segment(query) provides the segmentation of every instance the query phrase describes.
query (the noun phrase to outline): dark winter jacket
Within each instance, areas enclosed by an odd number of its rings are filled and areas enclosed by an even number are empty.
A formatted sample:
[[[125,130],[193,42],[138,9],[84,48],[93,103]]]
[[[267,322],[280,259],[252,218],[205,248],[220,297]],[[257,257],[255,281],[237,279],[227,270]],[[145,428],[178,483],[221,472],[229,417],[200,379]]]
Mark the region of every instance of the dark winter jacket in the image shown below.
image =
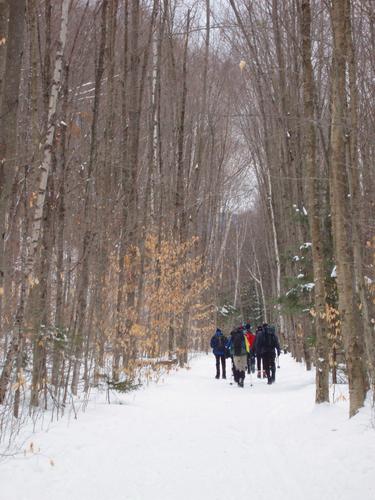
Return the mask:
[[[230,354],[233,356],[239,356],[237,355],[243,356],[247,355],[247,351],[244,333],[243,329],[239,328],[236,329],[231,332],[231,338],[229,344]],[[237,354],[236,351],[235,347],[236,343],[236,337],[241,340],[241,345],[240,354]]]
[[[256,354],[262,356],[266,354],[275,354],[275,348],[277,351],[278,355],[280,355],[280,346],[278,338],[275,332],[275,328],[268,325],[264,325],[261,332],[257,333],[255,342],[254,347]]]
[[[211,339],[210,345],[213,350],[213,354],[218,355],[220,356],[225,355],[226,351],[225,347],[227,344],[227,338],[225,337],[220,329],[217,329],[215,334]],[[222,347],[219,346],[221,345]]]

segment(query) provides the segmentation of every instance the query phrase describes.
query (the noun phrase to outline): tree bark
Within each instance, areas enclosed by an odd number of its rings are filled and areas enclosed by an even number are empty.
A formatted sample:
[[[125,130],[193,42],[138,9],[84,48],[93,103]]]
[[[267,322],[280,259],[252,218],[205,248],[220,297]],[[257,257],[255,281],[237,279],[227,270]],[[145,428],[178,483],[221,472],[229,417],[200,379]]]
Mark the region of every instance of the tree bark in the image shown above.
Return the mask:
[[[95,73],[95,91],[93,109],[93,117],[91,127],[90,152],[88,164],[84,206],[83,220],[85,229],[83,238],[81,266],[80,273],[77,285],[77,306],[74,330],[74,337],[75,341],[74,350],[74,359],[71,389],[75,396],[78,392],[78,387],[82,358],[84,342],[84,329],[87,316],[88,297],[90,276],[89,270],[89,265],[93,239],[91,215],[91,210],[96,194],[95,177],[94,173],[97,168],[98,148],[97,134],[98,130],[99,109],[101,98],[101,90],[104,67],[105,50],[107,37],[107,20],[108,0],[103,0],[101,8],[101,32],[96,70]]]
[[[0,3],[0,30],[3,30],[3,36],[0,32],[0,143],[0,288],[3,292],[0,297],[0,315],[2,315],[2,304],[5,284],[5,244],[7,229],[7,218],[10,202],[11,190],[16,171],[17,133],[17,123],[19,103],[19,92],[21,77],[21,66],[23,58],[25,19],[25,0],[14,0],[8,4]],[[9,13],[9,23],[5,22]]]
[[[368,367],[372,388],[374,388],[375,380],[375,352],[373,330],[371,323],[368,299],[366,291],[364,258],[363,257],[363,248],[365,244],[363,236],[363,226],[362,222],[365,211],[363,195],[361,188],[359,159],[358,158],[358,131],[359,127],[358,118],[358,96],[356,62],[356,57],[352,30],[351,15],[351,4],[350,0],[346,0],[346,41],[348,48],[348,56],[349,88],[350,98],[348,122],[348,133],[350,137],[346,143],[349,149],[348,155],[348,172],[350,188],[350,199],[352,223],[352,232],[355,284],[358,300],[363,327]]]
[[[69,0],[63,0],[61,14],[61,20],[58,47],[56,53],[54,71],[51,91],[49,101],[46,139],[44,145],[43,159],[40,168],[40,177],[31,232],[31,241],[30,250],[26,272],[29,275],[32,271],[33,264],[39,240],[41,229],[42,216],[46,192],[47,182],[52,163],[52,148],[56,125],[56,112],[60,85],[61,85],[63,66],[63,60],[64,52],[67,36],[69,9]]]
[[[0,0],[0,111],[2,114],[2,105],[3,95],[4,79],[6,64],[6,58],[8,43],[8,23],[9,9],[9,5],[7,0]],[[2,119],[2,115],[0,115],[0,120]]]
[[[182,87],[179,124],[177,134],[177,177],[175,197],[175,234],[179,243],[185,243],[188,237],[187,216],[185,202],[185,187],[184,176],[185,172],[184,163],[185,118],[186,110],[187,88],[187,63],[190,21],[190,10],[188,10],[187,15],[183,57],[182,68]],[[180,366],[184,366],[187,361],[187,343],[188,311],[183,311],[183,318],[182,325],[178,325],[180,329],[177,336],[177,343],[178,357]],[[184,286],[190,286],[186,282]]]
[[[345,128],[346,116],[346,67],[347,59],[346,22],[346,3],[339,0],[332,0],[333,61],[332,82],[331,150],[333,218],[334,239],[337,261],[337,283],[339,295],[339,309],[342,333],[344,341],[348,373],[350,400],[350,416],[355,415],[364,403],[367,387],[366,373],[364,364],[363,349],[364,340],[363,335],[363,325],[356,321],[356,310],[353,269],[354,263],[352,248],[348,243],[351,238],[350,224],[351,216],[348,210],[348,199],[349,189],[346,165],[346,132]]]
[[[320,217],[319,172],[316,157],[316,134],[314,110],[315,90],[315,85],[311,57],[311,13],[310,0],[301,0],[301,29],[303,73],[303,95],[305,124],[304,125],[305,166],[307,175],[308,212],[312,247],[313,273],[315,286],[314,291],[316,343],[316,402],[321,403],[329,401],[329,364],[327,326],[325,318],[326,310],[325,274],[323,248],[323,234],[321,230]]]

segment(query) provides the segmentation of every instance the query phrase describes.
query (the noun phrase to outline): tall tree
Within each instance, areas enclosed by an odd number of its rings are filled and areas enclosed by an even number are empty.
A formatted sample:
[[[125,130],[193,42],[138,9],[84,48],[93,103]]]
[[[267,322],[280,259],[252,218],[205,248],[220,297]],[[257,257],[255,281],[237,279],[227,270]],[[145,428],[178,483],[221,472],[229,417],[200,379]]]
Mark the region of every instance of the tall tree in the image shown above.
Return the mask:
[[[355,415],[364,402],[367,388],[366,373],[364,359],[364,342],[363,325],[357,321],[358,312],[355,297],[353,267],[354,263],[352,246],[347,244],[351,237],[350,225],[352,221],[347,200],[350,193],[346,163],[346,147],[347,137],[345,124],[346,120],[347,97],[346,90],[346,73],[348,57],[348,46],[346,36],[346,28],[348,3],[337,0],[332,0],[333,59],[332,64],[332,107],[331,130],[332,204],[334,240],[337,264],[337,282],[339,297],[339,308],[342,332],[345,345],[350,397],[350,416]]]
[[[329,360],[327,327],[325,318],[326,312],[325,271],[323,249],[323,234],[321,230],[320,210],[321,198],[319,191],[319,169],[317,164],[316,153],[315,102],[315,86],[311,56],[311,13],[310,0],[301,0],[301,29],[303,72],[303,92],[305,124],[304,129],[305,153],[305,165],[307,176],[308,209],[312,247],[312,252],[314,279],[315,319],[316,341],[316,402],[320,403],[329,401]]]

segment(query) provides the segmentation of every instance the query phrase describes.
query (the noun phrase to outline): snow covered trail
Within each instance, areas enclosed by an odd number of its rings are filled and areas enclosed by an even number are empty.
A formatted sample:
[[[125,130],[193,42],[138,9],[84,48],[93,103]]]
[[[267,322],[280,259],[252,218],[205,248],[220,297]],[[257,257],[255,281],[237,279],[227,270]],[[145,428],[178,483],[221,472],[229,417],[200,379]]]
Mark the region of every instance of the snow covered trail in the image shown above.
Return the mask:
[[[315,407],[314,402],[314,376],[287,356],[282,356],[276,384],[269,387],[264,380],[253,379],[253,388],[248,375],[243,390],[225,380],[214,380],[214,360],[212,355],[200,357],[192,361],[190,370],[182,370],[167,377],[164,381],[122,398],[123,404],[91,403],[87,411],[76,420],[61,420],[47,431],[33,435],[34,448],[41,451],[0,463],[1,500],[284,500],[375,500],[375,432],[370,423],[370,409],[366,409],[353,419],[348,420],[347,402]]]

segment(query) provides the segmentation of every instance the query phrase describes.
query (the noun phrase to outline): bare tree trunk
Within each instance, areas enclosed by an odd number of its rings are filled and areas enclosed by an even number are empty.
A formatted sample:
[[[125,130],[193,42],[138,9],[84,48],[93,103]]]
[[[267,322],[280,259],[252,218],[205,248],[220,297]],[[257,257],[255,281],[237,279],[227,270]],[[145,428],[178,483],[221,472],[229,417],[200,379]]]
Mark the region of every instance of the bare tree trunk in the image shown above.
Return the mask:
[[[26,280],[22,279],[20,289],[20,297],[15,319],[15,331],[13,339],[6,358],[0,380],[0,404],[4,402],[12,372],[14,361],[16,366],[16,387],[13,406],[13,415],[17,418],[19,417],[20,401],[21,385],[23,362],[23,356],[25,340],[24,323],[24,314],[26,302],[27,286]],[[28,176],[29,170],[26,166],[24,170],[23,189],[23,203],[24,215],[21,226],[21,268],[23,279],[25,274],[27,250],[28,220],[28,208],[27,204],[28,188]]]
[[[4,86],[4,78],[6,66],[6,58],[8,43],[8,26],[9,6],[7,1],[1,0],[0,3],[0,132],[2,123],[2,121],[7,118],[2,116],[2,106]],[[0,291],[1,289],[0,298],[0,333],[3,329],[3,323],[2,319],[3,313],[4,274],[4,257],[5,220],[6,204],[5,193],[0,191]],[[1,143],[0,145],[0,154],[1,152]]]
[[[9,9],[9,5],[7,0],[0,0],[0,112],[2,113],[2,105],[4,85],[4,78],[6,66],[6,58],[8,43],[8,23]],[[2,114],[0,116],[0,120],[2,120]]]
[[[178,241],[182,243],[186,242],[188,233],[184,181],[184,150],[185,128],[186,101],[187,95],[187,61],[190,23],[190,9],[187,13],[186,28],[182,68],[182,91],[180,109],[180,115],[178,131],[177,150],[177,180],[175,198],[175,234],[178,235]],[[179,362],[180,366],[184,366],[187,361],[188,311],[183,311],[183,318],[182,325],[179,326],[180,330],[177,337],[177,345]],[[190,286],[187,282],[184,286]]]
[[[31,64],[30,77],[31,81],[30,86],[30,103],[33,151],[37,152],[40,140],[38,121],[38,51],[37,28],[37,15],[36,0],[30,0],[28,3],[28,9],[27,13],[30,39],[30,66]]]
[[[265,176],[266,175],[268,190],[268,205],[271,222],[273,241],[274,250],[275,254],[276,274],[276,289],[277,299],[280,299],[281,295],[281,265],[279,247],[276,225],[275,215],[272,200],[272,185],[269,168],[268,170],[267,168]],[[285,336],[285,325],[284,318],[281,312],[281,307],[279,303],[277,306],[279,323],[280,327],[280,332],[281,336]]]
[[[363,325],[357,322],[355,318],[355,298],[353,268],[354,264],[352,248],[348,243],[350,239],[350,227],[351,217],[348,210],[347,196],[349,189],[346,167],[346,153],[345,111],[347,106],[346,97],[346,70],[347,54],[346,31],[346,3],[339,0],[332,0],[333,60],[332,85],[333,86],[331,136],[331,150],[333,217],[334,238],[337,258],[337,283],[339,295],[339,308],[342,332],[345,348],[349,382],[350,404],[350,416],[354,416],[363,405],[367,388],[367,383],[363,352]]]
[[[325,318],[326,314],[326,300],[323,246],[323,234],[320,227],[319,171],[316,159],[316,135],[314,111],[315,88],[311,56],[311,17],[310,0],[301,0],[301,25],[303,72],[303,87],[304,115],[307,123],[304,128],[305,154],[305,166],[307,174],[308,210],[312,247],[313,268],[315,285],[314,290],[316,342],[316,403],[329,402],[329,364],[327,326]]]
[[[101,98],[101,88],[104,69],[104,62],[107,33],[107,18],[108,0],[103,0],[101,8],[101,33],[97,66],[95,76],[95,90],[91,131],[90,152],[85,193],[84,213],[83,217],[85,228],[82,249],[81,270],[77,286],[77,308],[74,329],[75,344],[74,349],[74,361],[71,388],[73,394],[77,395],[83,350],[84,328],[86,320],[88,300],[89,277],[89,266],[93,237],[90,216],[90,211],[93,204],[95,187],[94,184],[94,172],[97,167],[97,158],[98,146],[97,137],[99,110]]]
[[[40,168],[40,175],[39,184],[31,232],[31,243],[26,272],[28,276],[32,271],[33,264],[39,240],[41,229],[42,216],[46,192],[47,182],[52,162],[52,148],[56,124],[55,119],[59,90],[61,83],[63,67],[63,58],[67,35],[69,8],[69,0],[63,0],[61,14],[60,33],[58,47],[56,53],[53,79],[49,102],[47,129],[46,139],[44,145],[43,159]]]
[[[138,204],[138,183],[137,179],[139,164],[139,153],[140,123],[144,82],[142,78],[144,74],[150,43],[148,43],[144,56],[144,64],[140,76],[140,49],[139,45],[140,33],[140,4],[139,0],[131,0],[131,25],[129,42],[130,56],[129,100],[128,104],[129,120],[129,126],[128,139],[129,143],[128,156],[128,162],[127,166],[129,175],[127,189],[128,208],[127,223],[127,264],[125,269],[126,281],[126,320],[125,335],[130,337],[135,317],[135,306],[138,269],[137,255],[138,231],[138,216],[137,212]]]
[[[41,242],[41,248],[36,283],[31,290],[28,301],[28,316],[30,315],[31,322],[33,325],[33,352],[31,392],[30,405],[35,407],[39,405],[39,396],[46,384],[46,362],[48,322],[48,282],[51,263],[52,252],[51,237],[52,228],[51,201],[51,194],[48,192],[44,210],[43,235]]]
[[[200,182],[205,166],[203,163],[205,150],[207,146],[206,141],[205,132],[208,120],[207,111],[208,74],[210,43],[210,19],[211,15],[210,8],[210,0],[205,0],[206,27],[205,30],[205,45],[203,67],[202,90],[202,101],[200,107],[200,116],[198,125],[196,155],[194,162],[194,167],[193,174],[194,178],[192,184],[193,193],[197,195],[200,188]],[[194,226],[194,235],[198,235],[198,225],[200,206],[201,205],[197,204],[191,216]]]
[[[7,228],[7,216],[10,200],[11,190],[16,171],[17,133],[17,122],[19,103],[19,92],[21,77],[21,67],[23,56],[25,17],[25,0],[14,0],[9,3],[0,2],[0,30],[3,30],[3,36],[0,32],[0,164],[0,288],[2,292],[0,296],[0,316],[2,316],[2,304],[3,300],[6,268],[5,267],[5,243]],[[7,15],[9,15],[9,24],[7,24]]]
[[[68,12],[69,0],[64,0],[62,6],[59,44],[56,54],[54,74],[49,106],[48,119],[47,135],[44,148],[43,160],[40,169],[40,175],[39,186],[33,220],[30,239],[31,240],[29,254],[25,266],[23,283],[22,287],[23,293],[18,307],[17,318],[16,320],[19,325],[19,329],[22,330],[24,314],[27,298],[26,281],[31,274],[33,267],[41,230],[42,216],[44,205],[48,177],[52,161],[52,147],[55,129],[55,117],[59,87],[61,82],[61,77],[63,54],[66,41],[68,20]],[[10,368],[14,355],[18,352],[20,344],[20,335],[17,335],[13,340],[7,355],[7,362],[3,369],[0,379],[0,403],[4,399],[8,386],[10,374],[9,366]]]
[[[53,345],[53,355],[51,381],[55,389],[55,395],[57,394],[58,386],[60,379],[60,371],[62,355],[63,351],[65,334],[63,318],[64,300],[64,283],[63,279],[64,267],[64,228],[65,224],[66,166],[66,127],[63,127],[61,138],[61,153],[58,159],[57,164],[60,186],[58,194],[57,219],[58,223],[58,228],[56,232],[56,295],[55,318],[54,326],[55,328],[55,337]],[[62,92],[62,106],[61,119],[65,124],[67,121],[67,115],[69,88],[69,66],[66,64]]]
[[[118,277],[116,304],[116,329],[113,352],[112,373],[112,377],[114,381],[118,381],[121,355],[123,348],[123,340],[124,332],[122,322],[122,313],[125,279],[125,267],[126,245],[127,234],[125,229],[128,223],[128,219],[129,201],[128,194],[130,179],[128,164],[128,129],[129,125],[128,108],[128,71],[129,67],[128,63],[129,55],[129,9],[128,0],[124,1],[124,28],[123,51],[122,86],[122,153],[121,184],[123,197],[121,207],[121,231],[119,241],[118,264],[119,268]]]
[[[358,132],[359,128],[358,119],[358,96],[355,51],[351,22],[351,4],[350,0],[346,0],[346,41],[348,48],[349,88],[350,94],[349,117],[349,128],[350,140],[345,143],[349,146],[348,163],[348,171],[350,187],[350,197],[352,222],[352,233],[355,283],[361,309],[361,314],[363,322],[364,336],[367,358],[368,367],[372,386],[374,387],[375,381],[375,351],[368,300],[366,292],[365,273],[363,254],[363,250],[364,242],[362,224],[362,215],[364,212],[364,206],[360,183],[360,170],[358,158]]]

